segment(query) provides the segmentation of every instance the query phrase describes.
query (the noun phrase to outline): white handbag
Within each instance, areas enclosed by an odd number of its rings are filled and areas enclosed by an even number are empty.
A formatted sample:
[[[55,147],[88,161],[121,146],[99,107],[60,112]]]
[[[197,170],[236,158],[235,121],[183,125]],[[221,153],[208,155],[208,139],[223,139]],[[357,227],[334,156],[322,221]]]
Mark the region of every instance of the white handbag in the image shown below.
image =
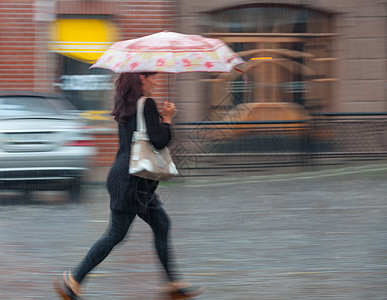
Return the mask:
[[[146,97],[141,97],[137,102],[137,130],[133,132],[131,148],[131,153],[129,165],[129,173],[136,176],[153,180],[167,180],[178,174],[176,167],[172,160],[168,147],[158,150],[150,143],[146,127],[144,116],[144,106]]]

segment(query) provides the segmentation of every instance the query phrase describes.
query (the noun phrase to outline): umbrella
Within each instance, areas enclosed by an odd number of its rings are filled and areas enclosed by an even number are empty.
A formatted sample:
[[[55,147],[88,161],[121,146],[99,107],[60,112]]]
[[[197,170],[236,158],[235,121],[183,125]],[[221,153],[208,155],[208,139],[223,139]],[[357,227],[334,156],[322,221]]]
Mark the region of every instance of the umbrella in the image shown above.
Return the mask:
[[[109,69],[117,73],[130,72],[149,72],[172,73],[195,72],[229,72],[237,65],[245,62],[222,41],[218,39],[208,38],[198,35],[189,35],[168,31],[164,31],[139,38],[121,41],[115,43],[108,48],[104,53],[90,68],[96,67]]]

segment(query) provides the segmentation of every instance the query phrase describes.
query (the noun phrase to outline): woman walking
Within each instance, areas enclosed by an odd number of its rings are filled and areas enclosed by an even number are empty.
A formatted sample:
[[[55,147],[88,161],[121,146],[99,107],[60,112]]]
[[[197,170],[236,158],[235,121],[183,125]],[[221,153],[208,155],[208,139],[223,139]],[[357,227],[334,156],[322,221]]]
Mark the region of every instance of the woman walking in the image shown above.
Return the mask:
[[[105,233],[95,242],[79,265],[71,272],[64,272],[62,283],[57,283],[55,287],[60,296],[65,300],[80,299],[80,286],[86,275],[105,259],[117,244],[123,240],[136,215],[145,221],[152,229],[154,236],[155,247],[160,261],[165,271],[167,282],[167,289],[182,299],[192,298],[200,294],[202,290],[187,282],[180,281],[174,269],[170,249],[169,231],[170,221],[168,216],[162,206],[158,196],[155,192],[158,182],[130,175],[128,171],[132,137],[133,133],[136,129],[137,100],[143,96],[147,97],[144,106],[144,117],[150,141],[156,149],[161,149],[167,146],[171,140],[171,131],[170,124],[177,111],[174,104],[166,102],[159,114],[155,101],[151,98],[156,82],[157,73],[122,73],[116,81],[116,90],[112,114],[117,122],[119,130],[119,149],[116,155],[115,161],[109,173],[107,181],[107,187],[110,194],[110,221]]]

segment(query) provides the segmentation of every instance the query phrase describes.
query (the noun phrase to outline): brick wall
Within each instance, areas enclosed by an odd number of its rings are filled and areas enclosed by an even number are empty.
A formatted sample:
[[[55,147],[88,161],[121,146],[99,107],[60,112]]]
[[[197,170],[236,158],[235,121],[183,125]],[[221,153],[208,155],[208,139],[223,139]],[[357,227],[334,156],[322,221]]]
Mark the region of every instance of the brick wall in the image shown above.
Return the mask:
[[[0,5],[0,38],[1,42],[0,47],[0,89],[4,90],[13,89],[24,89],[29,90],[34,88],[34,71],[35,57],[37,50],[35,47],[37,37],[34,19],[34,1],[9,0],[7,1],[2,1]]]
[[[50,21],[55,20],[56,15],[103,15],[111,17],[118,27],[121,40],[135,38],[165,30],[176,30],[176,1],[163,0],[133,1],[124,1],[108,0],[104,1],[74,0],[2,0],[0,4],[0,90],[28,90],[48,92],[54,91],[53,83],[58,76],[58,68],[54,53],[49,52],[47,35]],[[110,165],[114,158],[117,147],[117,136],[114,130],[103,134],[96,134],[95,143],[98,153],[94,160],[93,165],[104,166]],[[159,103],[174,93],[174,89],[168,85],[168,78],[162,74],[159,79],[159,85],[155,98]]]
[[[386,87],[387,69],[387,4],[377,0],[367,1],[356,0],[352,1],[346,5],[330,0],[325,0],[326,3],[330,3],[345,12],[340,18],[336,18],[336,29],[340,36],[340,40],[336,43],[336,54],[340,59],[337,66],[338,76],[341,80],[337,86],[337,98],[335,99],[337,104],[337,111],[354,112],[387,112],[387,91]]]
[[[0,90],[6,90],[13,89],[20,90],[53,91],[53,82],[56,77],[57,67],[53,55],[48,49],[47,35],[49,22],[54,19],[56,14],[86,15],[90,14],[99,15],[107,15],[112,17],[120,31],[120,39],[130,39],[164,30],[176,30],[175,13],[176,1],[114,1],[59,0],[56,2],[52,0],[3,0],[0,5]],[[168,89],[164,78],[157,96],[161,97],[167,95]],[[47,11],[46,5],[51,6]]]
[[[116,153],[118,149],[118,137],[115,131],[107,131],[100,134],[95,134],[94,144],[97,150],[97,153],[94,157],[92,164],[94,166],[110,166],[115,158]]]

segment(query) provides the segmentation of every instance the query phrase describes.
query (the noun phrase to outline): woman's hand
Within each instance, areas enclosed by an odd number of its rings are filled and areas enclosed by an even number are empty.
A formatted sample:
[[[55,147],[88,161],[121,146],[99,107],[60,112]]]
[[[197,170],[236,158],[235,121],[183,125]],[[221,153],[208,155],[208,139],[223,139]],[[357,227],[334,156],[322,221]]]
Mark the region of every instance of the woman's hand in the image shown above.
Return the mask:
[[[162,116],[162,121],[165,123],[171,123],[174,116],[176,115],[177,111],[177,110],[174,103],[170,103],[169,101],[165,101],[162,110],[161,114]]]

